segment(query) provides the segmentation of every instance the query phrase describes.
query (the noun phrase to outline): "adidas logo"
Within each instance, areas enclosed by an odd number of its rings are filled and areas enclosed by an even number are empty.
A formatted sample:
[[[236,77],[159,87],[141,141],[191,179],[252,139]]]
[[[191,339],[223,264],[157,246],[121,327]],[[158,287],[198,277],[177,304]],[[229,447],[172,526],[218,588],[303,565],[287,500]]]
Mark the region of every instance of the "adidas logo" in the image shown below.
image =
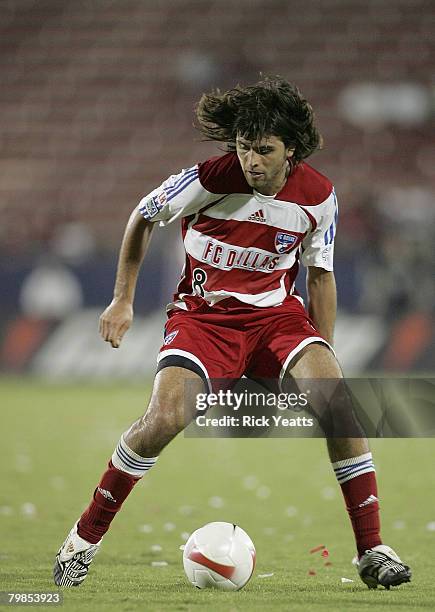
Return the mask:
[[[253,213],[248,217],[248,221],[252,221],[260,223],[265,223],[266,221],[263,210],[259,208],[259,210]]]
[[[376,496],[372,495],[369,496],[369,497],[358,506],[359,507],[361,508],[378,501],[378,499]]]
[[[116,500],[109,491],[98,487],[98,491],[108,500],[114,503],[116,503]]]

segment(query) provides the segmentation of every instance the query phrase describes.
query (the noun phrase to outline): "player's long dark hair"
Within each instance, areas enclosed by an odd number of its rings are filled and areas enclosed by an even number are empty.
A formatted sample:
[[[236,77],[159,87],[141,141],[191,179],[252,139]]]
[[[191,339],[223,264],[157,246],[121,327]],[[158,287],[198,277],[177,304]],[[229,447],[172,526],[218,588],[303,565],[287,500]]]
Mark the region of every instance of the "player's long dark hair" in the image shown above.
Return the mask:
[[[218,90],[202,95],[196,109],[196,127],[205,136],[205,140],[213,140],[227,143],[228,149],[234,152],[237,134],[252,142],[258,142],[266,135],[274,135],[282,139],[286,147],[294,148],[293,162],[297,163],[322,147],[323,140],[314,124],[314,114],[311,106],[302,95],[298,88],[280,77],[265,77],[254,85],[245,87],[238,86],[223,93]]]

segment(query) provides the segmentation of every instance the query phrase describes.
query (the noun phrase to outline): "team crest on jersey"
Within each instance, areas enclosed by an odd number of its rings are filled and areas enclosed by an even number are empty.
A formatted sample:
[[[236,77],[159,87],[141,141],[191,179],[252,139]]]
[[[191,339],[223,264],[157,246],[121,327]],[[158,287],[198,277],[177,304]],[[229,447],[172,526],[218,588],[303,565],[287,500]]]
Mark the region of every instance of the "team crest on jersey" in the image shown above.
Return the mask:
[[[170,344],[175,338],[177,335],[179,330],[175,330],[164,337],[164,344],[165,346]]]
[[[279,254],[285,254],[290,252],[297,241],[298,237],[295,235],[281,232],[277,232],[275,239],[275,248]]]

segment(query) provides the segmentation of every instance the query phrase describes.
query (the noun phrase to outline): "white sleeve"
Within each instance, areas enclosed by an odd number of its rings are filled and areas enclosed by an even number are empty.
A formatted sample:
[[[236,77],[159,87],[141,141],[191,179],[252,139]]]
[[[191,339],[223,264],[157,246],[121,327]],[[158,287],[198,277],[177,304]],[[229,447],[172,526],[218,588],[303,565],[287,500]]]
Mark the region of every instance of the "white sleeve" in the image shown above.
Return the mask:
[[[183,217],[196,212],[216,198],[216,195],[209,192],[203,187],[199,179],[198,170],[198,164],[191,168],[182,170],[179,174],[170,176],[163,184],[141,199],[138,205],[137,209],[147,221],[160,222],[160,226],[164,226],[172,222],[179,217]]]
[[[338,215],[338,205],[334,188],[329,197],[321,204],[310,210],[317,222],[316,229],[308,234],[302,242],[302,252],[301,261],[305,267],[311,266],[323,268],[328,271],[333,271],[334,238],[335,238]]]

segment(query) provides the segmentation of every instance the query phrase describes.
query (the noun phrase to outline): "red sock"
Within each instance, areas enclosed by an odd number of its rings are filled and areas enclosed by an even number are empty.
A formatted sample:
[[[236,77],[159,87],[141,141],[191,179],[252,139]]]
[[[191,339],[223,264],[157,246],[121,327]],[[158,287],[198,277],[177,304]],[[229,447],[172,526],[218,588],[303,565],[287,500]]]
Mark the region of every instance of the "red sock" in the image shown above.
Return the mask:
[[[93,544],[98,542],[108,530],[113,519],[127,497],[139,479],[132,476],[114,467],[111,461],[109,461],[108,468],[102,477],[100,483],[94,492],[93,499],[80,518],[78,526],[78,535]]]
[[[379,505],[377,497],[377,488],[375,472],[368,472],[355,477],[340,485],[343,493],[355,536],[359,556],[363,555],[366,550],[382,543],[380,536],[380,528]]]

